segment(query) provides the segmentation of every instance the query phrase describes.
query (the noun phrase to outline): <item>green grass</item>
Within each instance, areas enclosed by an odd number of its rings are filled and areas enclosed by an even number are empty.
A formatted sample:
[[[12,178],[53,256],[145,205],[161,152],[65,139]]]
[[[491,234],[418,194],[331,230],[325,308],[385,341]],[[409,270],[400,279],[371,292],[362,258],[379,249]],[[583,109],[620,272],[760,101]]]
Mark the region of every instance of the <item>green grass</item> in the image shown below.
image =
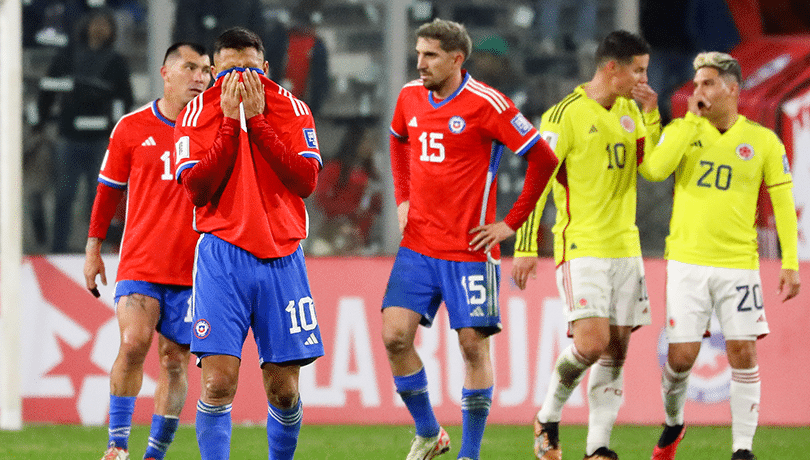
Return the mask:
[[[295,459],[329,460],[404,459],[412,436],[412,428],[401,426],[308,426],[304,425]],[[91,428],[62,425],[31,425],[18,432],[0,431],[0,458],[17,460],[36,459],[84,460],[100,458],[106,441],[106,429],[102,427]],[[770,459],[790,460],[809,459],[806,443],[810,433],[810,427],[760,427],[755,438],[754,450],[762,460]],[[526,460],[534,458],[531,451],[531,428],[527,426],[508,426],[490,425],[487,429],[481,453],[481,459],[503,460],[518,459]],[[688,427],[687,435],[678,452],[678,459],[730,459],[730,427],[701,427]],[[661,428],[652,426],[618,426],[613,431],[612,446],[620,455],[622,460],[648,460]],[[265,427],[234,427],[231,458],[235,460],[267,458]],[[166,459],[199,459],[193,426],[181,426]],[[584,452],[586,429],[581,426],[563,426],[560,431],[565,460],[580,460]],[[147,426],[137,426],[132,429],[131,442],[132,460],[141,459],[149,432]],[[461,428],[457,426],[446,427],[454,444],[450,453],[439,458],[451,460],[457,456],[461,435]]]

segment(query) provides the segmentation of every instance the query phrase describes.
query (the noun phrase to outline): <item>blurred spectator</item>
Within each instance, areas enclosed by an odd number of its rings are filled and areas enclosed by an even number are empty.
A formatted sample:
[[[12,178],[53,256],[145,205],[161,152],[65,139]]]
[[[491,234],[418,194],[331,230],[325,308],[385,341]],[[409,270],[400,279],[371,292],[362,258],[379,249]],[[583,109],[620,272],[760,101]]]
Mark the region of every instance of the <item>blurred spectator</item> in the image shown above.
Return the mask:
[[[691,81],[693,73],[691,60],[697,52],[708,49],[726,52],[740,42],[740,35],[734,23],[729,9],[724,0],[689,0],[682,2],[674,2],[654,0],[641,0],[640,5],[640,18],[642,34],[652,47],[648,74],[649,84],[659,95],[659,105],[664,126],[671,118],[671,94],[685,83]]]
[[[40,46],[47,46],[66,47],[70,39],[71,25],[79,20],[84,11],[84,3],[77,0],[38,0],[40,1],[23,2],[23,46],[27,47]]]
[[[643,0],[640,4],[640,23],[642,34],[652,48],[648,72],[649,85],[659,94],[659,107],[662,119],[662,125],[666,125],[671,119],[671,94],[686,82],[690,81],[694,72],[692,68],[692,59],[697,51],[687,28],[688,5],[691,1],[681,3],[655,0]]]
[[[535,29],[539,35],[540,42],[539,46],[541,51],[546,54],[557,54],[562,44],[567,48],[573,47],[587,55],[592,55],[596,52],[597,42],[595,37],[596,29],[596,20],[598,5],[597,0],[535,0],[536,20]],[[572,3],[576,10],[576,24],[571,34],[560,35],[560,13],[564,6]]]
[[[224,31],[235,26],[245,27],[257,33],[262,40],[265,50],[265,59],[270,65],[270,80],[280,81],[287,44],[286,30],[279,21],[266,18],[261,0],[224,1],[220,0],[177,0],[172,42],[193,42],[201,44],[212,50],[215,39]]]
[[[74,39],[53,58],[46,76],[41,79],[38,103],[39,120],[33,131],[41,133],[43,125],[52,118],[51,112],[59,94],[58,130],[59,138],[54,153],[54,165],[56,176],[53,252],[67,252],[71,234],[72,208],[80,178],[85,180],[84,212],[89,216],[96,186],[97,171],[105,153],[108,137],[116,121],[132,107],[133,99],[128,62],[114,50],[117,31],[116,22],[110,9],[92,9],[78,23]]]
[[[137,0],[29,0],[23,2],[23,47],[45,46],[64,47],[68,45],[72,27],[80,20],[83,15],[94,8],[108,6],[122,12],[122,17],[130,17],[134,20],[138,20],[143,14],[144,9]]]
[[[699,51],[710,50],[724,52],[728,51],[739,43],[741,39],[740,33],[737,29],[726,0],[691,0],[680,6],[687,9],[688,13],[687,26],[691,39]]]
[[[320,174],[315,192],[315,203],[321,210],[324,218],[312,250],[320,254],[357,254],[372,246],[372,230],[376,219],[382,208],[382,187],[379,174],[374,163],[374,147],[375,128],[362,121],[355,121],[350,126],[343,138],[336,157],[326,161]]]
[[[284,72],[281,85],[288,89],[298,98],[307,103],[314,114],[318,113],[329,92],[328,52],[324,43],[317,33],[313,19],[321,6],[321,0],[303,0],[292,10],[292,23],[287,34],[287,43]]]

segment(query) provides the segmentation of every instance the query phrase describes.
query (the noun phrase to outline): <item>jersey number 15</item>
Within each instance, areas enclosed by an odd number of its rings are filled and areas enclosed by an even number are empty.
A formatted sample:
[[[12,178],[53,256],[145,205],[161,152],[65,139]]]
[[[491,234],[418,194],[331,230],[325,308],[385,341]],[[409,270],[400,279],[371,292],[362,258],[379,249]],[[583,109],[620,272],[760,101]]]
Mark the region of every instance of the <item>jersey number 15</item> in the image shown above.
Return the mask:
[[[445,148],[441,141],[443,138],[443,133],[430,132],[432,133],[424,132],[418,138],[421,144],[421,150],[420,161],[429,162],[434,162],[438,163],[443,161],[445,158]]]

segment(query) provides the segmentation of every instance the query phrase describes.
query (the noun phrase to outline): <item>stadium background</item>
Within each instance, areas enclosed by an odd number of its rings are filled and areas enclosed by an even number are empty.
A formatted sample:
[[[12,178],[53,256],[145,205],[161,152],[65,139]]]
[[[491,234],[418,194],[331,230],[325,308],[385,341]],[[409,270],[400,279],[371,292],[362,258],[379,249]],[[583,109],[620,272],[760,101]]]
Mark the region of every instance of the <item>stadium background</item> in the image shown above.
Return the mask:
[[[408,424],[408,415],[395,396],[379,334],[379,303],[398,240],[387,161],[387,122],[398,88],[415,74],[410,30],[437,15],[464,21],[480,50],[489,37],[497,37],[512,71],[509,76],[528,116],[536,116],[589,76],[590,65],[564,35],[557,54],[538,53],[533,27],[534,1],[351,2],[325,0],[317,25],[330,53],[330,95],[317,121],[324,156],[339,155],[339,141],[352,123],[362,121],[375,129],[375,158],[385,203],[369,244],[348,249],[309,241],[309,251],[345,257],[309,257],[308,263],[327,355],[302,374],[302,394],[307,406],[307,423]],[[98,301],[85,292],[81,278],[83,255],[47,255],[46,243],[35,240],[27,207],[22,217],[25,254],[21,282],[23,313],[20,375],[22,379],[23,421],[105,425],[109,369],[117,349],[117,330],[109,285]],[[810,198],[810,36],[810,13],[804,1],[689,2],[725,8],[735,33],[722,38],[743,65],[746,81],[742,111],[780,133],[791,155],[800,228],[800,258],[810,260],[809,217],[801,212]],[[501,298],[505,329],[494,341],[497,387],[491,419],[492,423],[521,423],[530,418],[541,400],[556,352],[568,344],[553,278],[553,262],[547,259],[528,291],[518,291],[504,276]],[[625,399],[619,423],[659,424],[663,416],[658,389],[663,311],[664,263],[660,260],[668,221],[671,184],[640,184],[638,217],[655,323],[635,334],[629,359]],[[808,292],[784,306],[775,299],[778,261],[763,261],[764,292],[772,333],[760,347],[763,381],[762,424],[810,425],[810,397],[801,377],[808,374],[809,352],[802,339],[808,322]],[[122,40],[117,44],[130,60],[138,105],[158,94],[155,77],[170,33],[173,1],[127,1],[131,9],[119,9]],[[458,424],[461,365],[454,337],[443,318],[433,329],[420,332],[419,344],[426,362],[439,419]],[[728,368],[721,335],[716,333],[704,346],[690,391],[689,417],[700,424],[727,423]],[[254,396],[262,393],[254,346],[248,342],[234,413],[235,422],[263,423],[266,413]],[[598,37],[619,26],[637,30],[660,2],[599,0]],[[23,49],[25,133],[29,133],[39,81],[55,48],[34,44]],[[135,422],[149,422],[157,363],[152,352]],[[761,252],[766,258],[779,255],[767,204],[763,203],[760,233]],[[585,423],[588,417],[584,394],[580,388],[566,408],[566,422]],[[24,170],[23,197],[38,187],[48,196],[48,185],[34,165]],[[264,0],[263,15],[282,19],[297,1]],[[199,385],[192,370],[189,397],[183,420],[190,422]],[[501,181],[501,204],[509,204],[520,181]],[[577,13],[571,7],[562,10],[563,31],[572,29]],[[683,93],[673,94],[672,114],[683,113]],[[105,259],[111,279],[118,261],[112,252]],[[74,231],[73,242],[79,253],[86,236]],[[312,203],[314,234],[319,234],[318,208]],[[89,211],[78,206],[73,217],[80,224]],[[30,136],[25,135],[24,150],[31,152]],[[508,275],[511,262],[506,258],[502,270]]]

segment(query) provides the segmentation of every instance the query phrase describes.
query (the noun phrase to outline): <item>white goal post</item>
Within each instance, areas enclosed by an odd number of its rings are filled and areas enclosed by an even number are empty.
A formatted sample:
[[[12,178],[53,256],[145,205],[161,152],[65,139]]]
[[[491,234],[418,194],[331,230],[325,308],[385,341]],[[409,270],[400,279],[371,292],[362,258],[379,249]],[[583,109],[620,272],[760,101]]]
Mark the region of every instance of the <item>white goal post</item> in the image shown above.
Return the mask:
[[[22,253],[22,54],[22,29],[21,0],[0,0],[0,430],[22,430],[21,365],[20,334],[21,325],[20,280]]]

